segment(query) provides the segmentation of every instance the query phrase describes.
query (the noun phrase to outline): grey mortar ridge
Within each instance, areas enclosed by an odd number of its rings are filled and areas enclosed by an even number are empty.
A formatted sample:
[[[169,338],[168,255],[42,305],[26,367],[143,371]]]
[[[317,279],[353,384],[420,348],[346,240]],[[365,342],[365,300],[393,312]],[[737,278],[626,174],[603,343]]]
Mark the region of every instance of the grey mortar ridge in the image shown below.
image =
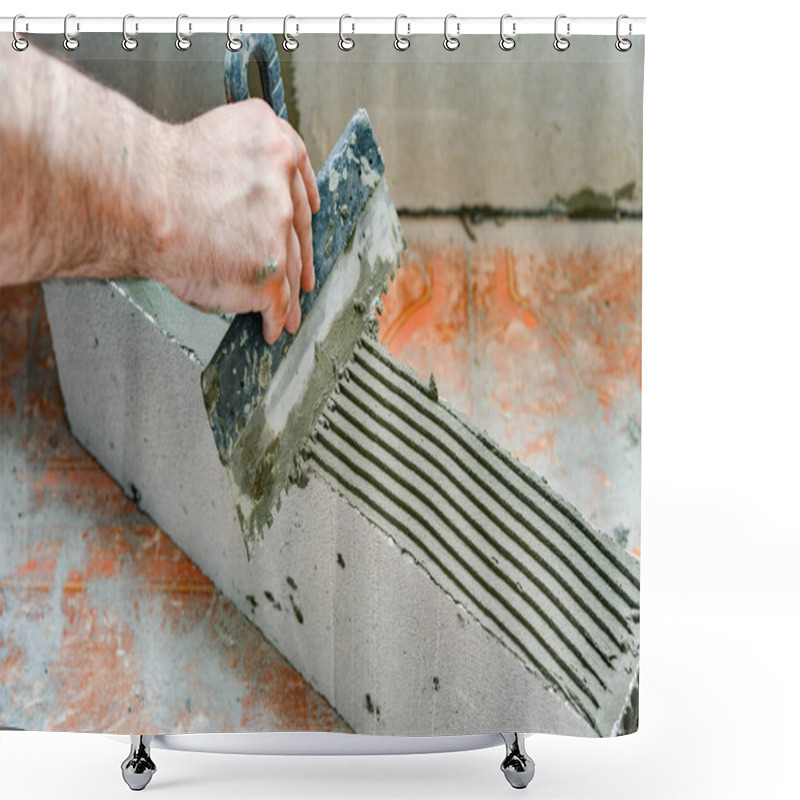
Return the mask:
[[[370,337],[361,337],[365,350],[375,357],[370,364],[360,351],[354,352],[354,364],[362,363],[374,375],[381,374],[381,380],[392,396],[404,397],[417,412],[416,423],[423,425],[430,421],[439,430],[446,431],[451,440],[460,444],[475,457],[480,470],[488,471],[492,478],[506,483],[514,496],[523,502],[543,520],[552,525],[559,538],[554,540],[554,547],[559,544],[573,548],[568,554],[570,560],[580,556],[613,592],[628,603],[638,602],[639,582],[639,566],[637,561],[617,545],[615,541],[595,530],[581,517],[580,513],[550,488],[544,479],[523,467],[482,431],[477,429],[468,419],[443,403],[428,403],[429,389],[409,368],[389,355],[384,347]],[[531,504],[529,498],[531,491],[544,502]],[[599,593],[599,598],[607,598],[607,591],[604,587]],[[472,443],[472,435],[478,439],[477,443]],[[428,391],[420,392],[420,386]]]
[[[478,441],[469,448],[479,456],[482,465],[496,478],[508,482],[517,498],[530,501],[528,495],[532,490],[538,500],[536,507],[544,519],[549,520],[559,531],[564,540],[572,543],[587,559],[612,589],[623,597],[634,598],[638,602],[639,580],[639,562],[627,553],[612,539],[596,530],[582,518],[579,512],[549,487],[545,480],[519,463],[483,431],[475,427],[470,420],[444,403],[433,402],[428,384],[424,384],[409,368],[389,355],[385,348],[372,338],[364,336],[361,342],[374,358],[371,367],[377,373],[376,367],[383,368],[383,376],[392,381],[392,390],[400,394],[405,394],[420,411],[421,419],[435,419],[440,427],[447,430],[450,436],[468,444],[474,438]],[[361,353],[357,352],[354,359],[361,359]]]
[[[583,643],[591,646],[605,663],[613,660],[623,644],[613,629],[614,623],[606,616],[595,613],[585,589],[575,581],[568,568],[564,570],[566,575],[556,572],[546,560],[539,560],[537,551],[525,546],[529,530],[508,514],[502,506],[487,494],[486,490],[441,449],[434,436],[423,437],[402,419],[403,411],[384,416],[381,444],[404,470],[414,470],[423,459],[428,465],[427,482],[436,503],[436,515],[446,525],[452,525],[451,518],[459,521],[454,533],[458,536],[473,532],[478,535],[466,544],[480,546],[483,557],[497,567],[502,563],[512,575],[515,583],[524,579],[530,581],[546,607],[573,625],[579,620],[592,631],[593,637],[583,636]],[[364,397],[358,386],[353,390],[345,384],[337,397],[334,413],[343,418],[342,433],[358,447],[358,438],[375,432],[366,429],[364,422],[375,410],[363,402]],[[439,507],[448,510],[444,516]]]
[[[441,453],[449,456],[450,466],[466,473],[476,486],[481,487],[491,501],[518,524],[531,529],[540,541],[543,563],[557,580],[578,580],[578,592],[590,591],[602,607],[601,615],[610,614],[623,624],[629,624],[625,615],[630,604],[638,601],[638,585],[620,587],[607,577],[618,569],[613,562],[604,561],[577,533],[575,526],[565,522],[555,508],[548,508],[548,503],[531,503],[529,497],[531,489],[524,479],[536,481],[536,475],[521,473],[517,462],[492,446],[474,427],[462,420],[444,405],[429,403],[424,394],[420,397],[417,378],[396,361],[382,358],[378,347],[372,351],[380,360],[368,363],[361,352],[355,352],[353,362],[346,372],[349,378],[367,389],[375,400],[392,407],[393,414],[429,438],[435,438]],[[515,543],[532,555],[536,553],[520,539]],[[474,447],[472,436],[464,436],[465,431],[477,436],[479,444]],[[362,343],[369,349],[372,343],[365,338]]]
[[[552,689],[559,692],[600,735],[612,733],[628,704],[638,666],[638,564],[613,542],[597,532],[535,476],[440,402],[434,391],[393,358],[368,334],[361,339],[303,453],[310,467],[408,552],[439,586],[474,615]],[[463,466],[469,459],[490,467],[495,490],[491,498],[479,471]],[[552,551],[542,544],[542,531],[561,546],[562,561],[556,566]],[[517,518],[509,524],[509,509],[517,506]]]

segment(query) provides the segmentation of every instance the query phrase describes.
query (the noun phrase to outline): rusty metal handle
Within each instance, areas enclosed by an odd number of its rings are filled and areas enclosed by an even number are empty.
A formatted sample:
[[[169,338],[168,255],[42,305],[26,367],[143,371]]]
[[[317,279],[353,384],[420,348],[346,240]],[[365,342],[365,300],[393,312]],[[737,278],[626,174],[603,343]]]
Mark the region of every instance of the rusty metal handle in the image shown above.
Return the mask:
[[[241,37],[242,46],[234,51],[227,50],[225,57],[225,70],[224,75],[226,94],[228,102],[237,102],[250,98],[247,77],[248,65],[251,60],[255,60],[259,69],[263,96],[278,116],[287,119],[284,91],[277,48],[274,37],[270,34],[249,34]]]

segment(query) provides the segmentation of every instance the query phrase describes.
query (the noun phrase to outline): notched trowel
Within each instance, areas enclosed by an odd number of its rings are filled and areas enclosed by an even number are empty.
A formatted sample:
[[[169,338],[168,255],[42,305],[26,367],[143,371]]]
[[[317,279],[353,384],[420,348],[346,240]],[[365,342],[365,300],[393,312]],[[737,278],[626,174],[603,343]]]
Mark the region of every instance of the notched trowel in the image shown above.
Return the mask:
[[[367,113],[362,109],[355,113],[316,177],[322,205],[312,221],[315,279],[315,290],[301,296],[302,322],[294,337],[284,331],[272,346],[263,341],[261,314],[238,314],[201,377],[206,408],[220,457],[229,478],[248,554],[257,536],[272,523],[273,510],[280,505],[280,493],[292,483],[304,481],[302,449],[361,336],[376,329],[374,309],[399,263],[404,243],[396,212],[386,185],[383,161]],[[264,97],[281,116],[287,118],[277,50],[272,35],[243,37],[242,49],[226,55],[226,87],[229,102],[248,98],[246,70],[251,57],[258,61]]]

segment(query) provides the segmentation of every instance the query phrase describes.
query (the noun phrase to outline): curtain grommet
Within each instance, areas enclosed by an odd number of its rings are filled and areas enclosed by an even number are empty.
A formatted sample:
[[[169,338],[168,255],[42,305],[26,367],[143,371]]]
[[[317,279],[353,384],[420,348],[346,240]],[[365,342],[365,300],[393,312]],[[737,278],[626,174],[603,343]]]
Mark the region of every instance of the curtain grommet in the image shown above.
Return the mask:
[[[239,19],[238,15],[232,15],[228,17],[227,26],[227,40],[226,47],[231,52],[237,52],[242,48],[243,44],[241,39],[236,38],[232,35],[231,24],[233,20]]]
[[[460,45],[460,41],[458,37],[460,30],[460,25],[455,14],[449,14],[445,16],[444,25],[444,37],[443,44],[444,48],[450,52],[455,51]],[[449,33],[448,27],[450,19],[456,19],[456,35],[454,36]]]
[[[21,36],[19,34],[17,30],[18,20],[25,19],[25,15],[19,14],[14,16],[12,26],[12,46],[16,52],[23,52],[28,48],[29,44],[28,40]]]
[[[64,21],[64,38],[63,45],[64,49],[70,52],[76,50],[79,46],[79,40],[70,34],[68,28],[69,20],[76,18],[75,14],[70,13],[65,16]],[[79,22],[76,26],[76,30],[79,31]]]
[[[127,24],[129,19],[135,19],[134,15],[130,14],[126,14],[123,18],[122,29],[123,38],[121,44],[124,49],[129,52],[135,50],[138,46],[138,40],[134,37],[130,36],[127,31]]]
[[[188,14],[179,14],[176,19],[176,40],[175,45],[178,50],[183,51],[188,50],[191,45],[191,40],[182,34],[180,28],[181,20],[188,18]],[[189,25],[189,32],[191,32],[192,27],[190,22]]]
[[[512,14],[503,14],[500,20],[500,37],[499,46],[502,50],[507,52],[511,50],[515,47],[516,43],[514,36],[516,33],[516,23],[512,21],[512,34],[510,35],[506,34],[504,30],[505,21],[512,18]]]
[[[299,39],[288,33],[288,22],[297,18],[291,15],[284,16],[283,29],[283,40],[282,45],[284,50],[288,52],[293,52],[297,50],[299,46]],[[296,33],[299,32],[299,25],[296,25]]]
[[[620,52],[628,52],[632,47],[632,41],[628,38],[622,37],[620,32],[621,28],[621,21],[630,18],[626,15],[621,15],[617,17],[616,26],[616,37],[615,48]],[[632,31],[632,27],[630,23],[628,25],[628,35],[630,35]]]
[[[401,19],[407,19],[406,15],[402,14],[395,17],[395,28],[394,32],[395,36],[394,46],[396,50],[403,52],[409,49],[411,43],[408,37],[410,34],[410,23],[406,23],[408,29],[406,37],[399,34],[399,23]]]
[[[352,19],[351,15],[345,14],[340,17],[339,24],[339,40],[338,45],[341,50],[346,52],[351,50],[355,47],[355,42],[353,38],[344,36],[343,29],[343,24],[346,19]],[[352,32],[356,31],[354,23],[352,27]]]
[[[570,34],[570,29],[571,25],[567,21],[567,37],[561,35],[558,29],[560,19],[567,19],[567,15],[563,14],[560,14],[555,17],[554,26],[554,37],[555,37],[553,45],[557,51],[562,52],[566,51],[570,45],[569,39],[567,38]]]

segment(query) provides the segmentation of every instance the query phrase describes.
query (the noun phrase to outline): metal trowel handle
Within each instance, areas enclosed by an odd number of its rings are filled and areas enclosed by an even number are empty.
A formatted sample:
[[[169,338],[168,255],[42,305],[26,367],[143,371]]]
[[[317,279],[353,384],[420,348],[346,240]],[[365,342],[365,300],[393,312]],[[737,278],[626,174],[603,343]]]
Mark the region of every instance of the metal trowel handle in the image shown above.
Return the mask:
[[[353,116],[317,175],[317,185],[321,200],[320,211],[312,216],[315,285],[311,293],[300,293],[301,330],[305,324],[314,304],[336,263],[347,249],[358,223],[375,188],[384,175],[384,164],[368,115],[361,108]],[[258,413],[271,382],[294,338],[284,330],[272,345],[265,343],[260,313],[249,313],[236,316],[202,375],[202,388],[207,412],[221,461],[226,466],[236,462],[236,452],[242,435],[250,429],[251,417]],[[271,35],[242,36],[243,45],[238,51],[226,53],[225,80],[228,99],[233,102],[248,98],[247,64],[253,57],[258,62],[264,96],[280,116],[286,117],[284,91],[275,41]]]
[[[263,98],[280,118],[287,119],[287,110],[278,52],[274,37],[269,33],[245,35],[241,37],[242,46],[237,50],[226,50],[224,66],[224,79],[227,102],[232,103],[249,99],[248,76],[248,66],[251,60],[255,60],[259,70]],[[241,349],[250,350],[262,358],[265,352],[271,355],[278,347],[265,344],[263,338],[262,315],[258,312],[238,313],[220,347],[220,352],[226,343],[237,341]],[[236,363],[238,359],[234,350],[227,365],[218,352],[214,360],[221,359],[220,370],[223,377],[232,370],[234,377],[237,371]],[[217,433],[216,418],[211,422],[219,446],[224,434]],[[242,413],[240,408],[237,413],[230,414],[228,425]],[[280,346],[284,346],[286,337],[285,332],[279,339]],[[209,403],[209,395],[205,390],[207,407]],[[234,409],[238,399],[231,399]]]
[[[248,65],[251,60],[255,60],[259,69],[263,96],[278,116],[287,119],[284,90],[277,47],[274,38],[271,34],[252,34],[241,37],[242,45],[237,51],[226,51],[224,76],[226,95],[229,103],[245,100],[250,98],[247,76]]]

